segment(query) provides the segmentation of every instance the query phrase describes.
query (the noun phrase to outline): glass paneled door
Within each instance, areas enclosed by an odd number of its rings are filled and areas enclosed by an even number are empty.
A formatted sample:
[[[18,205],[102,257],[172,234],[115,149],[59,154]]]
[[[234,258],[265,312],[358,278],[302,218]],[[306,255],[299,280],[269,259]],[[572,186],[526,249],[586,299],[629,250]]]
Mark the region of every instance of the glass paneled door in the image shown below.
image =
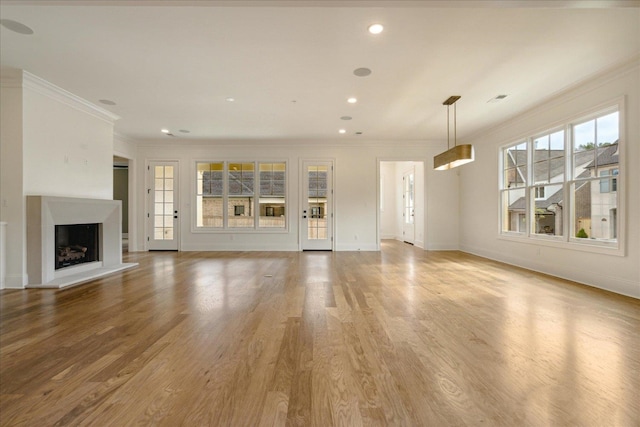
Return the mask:
[[[149,166],[149,175],[150,185],[148,190],[149,194],[149,206],[147,215],[149,220],[148,250],[178,250],[178,162],[151,162]]]
[[[408,243],[414,244],[415,238],[415,169],[412,168],[408,171],[404,172],[403,177],[403,240]]]
[[[332,161],[303,161],[303,186],[301,230],[301,238],[302,250],[332,250],[333,246],[333,218],[332,201],[333,189],[332,185],[333,165]]]

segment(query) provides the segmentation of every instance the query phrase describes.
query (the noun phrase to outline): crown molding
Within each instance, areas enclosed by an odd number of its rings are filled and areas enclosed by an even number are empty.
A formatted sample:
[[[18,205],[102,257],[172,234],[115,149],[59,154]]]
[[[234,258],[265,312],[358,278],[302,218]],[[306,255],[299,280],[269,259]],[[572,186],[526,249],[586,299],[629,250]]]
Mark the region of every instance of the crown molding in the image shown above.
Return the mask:
[[[366,140],[350,141],[330,140],[308,139],[261,139],[243,140],[185,139],[179,142],[181,148],[190,149],[207,147],[216,148],[260,148],[269,147],[290,148],[317,147],[320,141],[323,147],[328,148],[348,149],[353,148],[359,149],[376,148],[413,149],[417,148],[420,149],[427,148],[431,146],[439,146],[443,141],[430,139],[420,140],[406,140],[402,141],[392,140]],[[137,140],[136,146],[142,148],[174,148],[178,142],[174,139],[170,140],[150,139]]]
[[[527,120],[538,112],[542,108],[552,108],[565,103],[573,99],[584,95],[612,81],[630,73],[638,73],[640,70],[640,55],[636,55],[621,62],[614,66],[596,73],[586,78],[576,82],[547,97],[524,111],[507,119],[496,125],[491,125],[483,128],[466,137],[459,139],[458,143],[466,144],[484,138],[489,138],[503,130]]]
[[[33,91],[48,97],[78,110],[84,112],[113,125],[116,120],[120,119],[119,116],[92,103],[47,81],[28,72],[23,70],[22,73],[22,87]]]
[[[312,7],[401,8],[534,8],[568,8],[583,9],[601,8],[640,7],[640,0],[454,0],[312,0],[2,0],[3,4],[9,6],[101,6],[164,7]]]
[[[138,141],[126,135],[124,135],[116,131],[115,133],[114,131],[114,140],[118,140],[122,142],[135,145]]]

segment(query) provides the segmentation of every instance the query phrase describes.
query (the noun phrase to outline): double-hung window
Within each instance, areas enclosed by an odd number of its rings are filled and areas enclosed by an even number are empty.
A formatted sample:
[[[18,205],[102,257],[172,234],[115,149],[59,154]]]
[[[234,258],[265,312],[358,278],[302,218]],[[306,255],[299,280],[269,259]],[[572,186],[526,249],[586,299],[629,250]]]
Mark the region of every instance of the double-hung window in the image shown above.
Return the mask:
[[[573,228],[570,237],[603,242],[616,242],[618,234],[618,220],[617,216],[619,167],[620,158],[619,153],[619,113],[615,111],[573,125],[573,166],[574,174],[571,184],[571,194],[575,202],[572,217]]]
[[[506,235],[541,238],[585,244],[616,246],[619,233],[618,209],[619,201],[618,189],[620,177],[620,136],[619,112],[616,107],[597,114],[568,123],[549,132],[533,136],[501,148],[500,167],[501,234]]]
[[[502,149],[502,163],[503,167],[502,174],[501,198],[502,212],[502,232],[526,233],[527,229],[526,217],[527,199],[526,194],[527,190],[528,162],[528,157],[527,142],[521,142]]]
[[[286,162],[239,162],[219,161],[217,162],[196,162],[196,228],[219,230],[286,229]]]

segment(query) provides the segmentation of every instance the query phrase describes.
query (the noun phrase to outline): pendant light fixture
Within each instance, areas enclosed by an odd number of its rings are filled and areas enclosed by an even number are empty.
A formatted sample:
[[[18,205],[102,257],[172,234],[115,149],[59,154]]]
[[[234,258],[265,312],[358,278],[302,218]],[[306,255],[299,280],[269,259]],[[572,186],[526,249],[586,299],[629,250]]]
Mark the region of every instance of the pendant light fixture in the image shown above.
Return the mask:
[[[457,146],[456,119],[456,108],[455,103],[461,96],[451,96],[442,103],[447,106],[447,142],[448,150],[434,157],[434,170],[447,170],[474,161],[474,150],[472,145],[469,144]],[[450,149],[450,106],[453,105],[454,107],[453,117],[454,147]]]

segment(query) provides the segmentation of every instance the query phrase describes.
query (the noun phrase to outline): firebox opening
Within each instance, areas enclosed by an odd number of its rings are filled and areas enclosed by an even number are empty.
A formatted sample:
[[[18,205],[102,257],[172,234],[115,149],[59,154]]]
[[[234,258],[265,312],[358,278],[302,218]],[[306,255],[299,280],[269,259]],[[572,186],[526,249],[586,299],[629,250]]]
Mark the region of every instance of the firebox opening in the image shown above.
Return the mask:
[[[72,266],[83,263],[93,262],[99,260],[99,230],[100,224],[90,224],[60,225],[55,226],[56,257],[55,262],[55,270]]]

